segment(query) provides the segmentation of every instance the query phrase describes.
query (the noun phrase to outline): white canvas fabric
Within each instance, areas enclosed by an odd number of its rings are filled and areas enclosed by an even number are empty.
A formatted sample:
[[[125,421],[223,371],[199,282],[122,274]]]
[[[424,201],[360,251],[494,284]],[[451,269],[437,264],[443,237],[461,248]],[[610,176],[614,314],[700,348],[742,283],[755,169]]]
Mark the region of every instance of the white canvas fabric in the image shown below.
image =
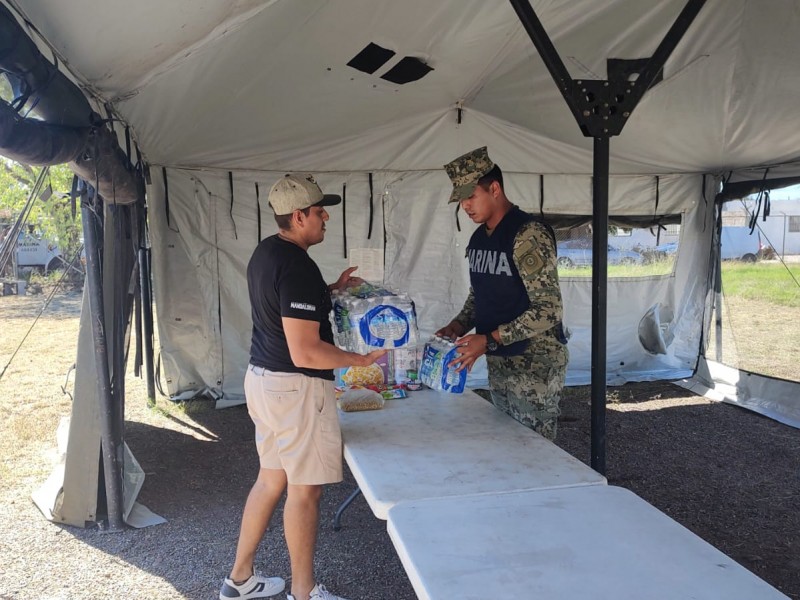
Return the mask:
[[[260,189],[262,238],[278,231],[262,193],[283,173],[237,172],[234,176],[234,202],[231,210],[228,173],[168,169],[171,227],[167,228],[161,176],[156,172],[150,192],[155,281],[170,283],[155,286],[165,378],[170,394],[209,387],[223,392],[219,407],[243,402],[242,383],[249,355],[251,325],[245,275],[246,264],[257,242],[256,182]],[[408,291],[416,302],[421,336],[427,337],[458,313],[470,288],[464,250],[476,226],[461,212],[457,222],[453,204],[447,203],[452,186],[442,170],[426,172],[373,172],[373,237],[367,240],[369,207],[368,175],[363,173],[324,173],[316,178],[325,192],[345,194],[346,223],[341,205],[332,207],[325,241],[309,250],[329,282],[350,264],[345,256],[343,230],[346,226],[348,248],[381,248],[385,242],[385,284]],[[673,274],[656,277],[611,279],[608,285],[608,371],[610,383],[690,377],[699,355],[710,261],[696,261],[696,256],[709,256],[713,203],[703,202],[703,176],[675,175],[660,179],[658,214],[683,214],[681,249]],[[564,277],[565,321],[571,332],[568,384],[586,384],[590,381],[591,347],[591,279]],[[655,184],[652,176],[619,176],[610,180],[612,214],[639,215],[655,211]],[[579,215],[590,213],[590,177],[546,176],[545,211]],[[659,302],[674,314],[673,341],[666,354],[650,355],[638,340],[638,324],[650,307]],[[506,184],[508,196],[524,209],[538,214],[540,203],[539,175],[508,173]],[[485,367],[481,364],[469,381],[472,386],[486,385]],[[714,179],[706,178],[707,196],[713,195]]]
[[[327,194],[347,191],[347,208],[333,207],[327,242],[311,251],[331,280],[347,265],[341,216],[345,210],[348,247],[386,247],[385,283],[408,290],[417,301],[423,335],[432,331],[456,313],[468,289],[464,247],[474,226],[461,214],[461,232],[446,200],[449,183],[441,165],[483,144],[506,173],[509,196],[529,211],[568,215],[591,215],[592,140],[584,137],[508,1],[454,0],[433,5],[422,0],[376,5],[373,0],[254,1],[214,0],[199,8],[189,2],[97,5],[83,0],[59,5],[43,0],[17,0],[12,4],[40,31],[39,46],[51,45],[73,77],[94,94],[95,106],[108,101],[127,123],[153,173],[150,196],[159,323],[165,379],[170,393],[209,389],[223,394],[222,404],[239,401],[250,327],[244,278],[245,265],[256,242],[255,185],[260,184],[264,236],[275,230],[265,193],[277,178],[290,171],[313,172]],[[793,58],[800,53],[800,0],[709,0],[665,65],[662,80],[647,92],[620,135],[611,139],[610,214],[617,215],[683,214],[682,250],[673,274],[654,280],[609,282],[609,381],[682,376],[695,368],[704,300],[708,292],[711,202],[721,176],[734,181],[751,178],[789,176],[800,174],[800,131],[785,125],[797,121],[800,70]],[[533,6],[573,78],[605,79],[607,58],[635,59],[651,56],[683,7],[683,0],[534,0]],[[589,365],[589,281],[566,278],[563,283],[567,323],[573,332],[569,381],[586,382]],[[652,355],[643,350],[637,335],[639,319],[655,306],[674,317],[673,341],[667,354]],[[422,79],[399,86],[380,77],[406,56],[418,58],[433,69]],[[396,53],[371,75],[346,65],[370,41]],[[373,177],[373,236],[368,240],[368,175]],[[170,180],[170,220],[164,214],[162,165]],[[234,173],[233,207],[227,173]],[[88,21],[96,35],[85,35]]]
[[[582,148],[584,161],[558,160],[543,172],[590,172],[591,140],[584,138],[507,0],[473,0],[382,2],[371,0],[310,0],[306,2],[239,0],[213,0],[199,8],[188,0],[169,3],[54,3],[43,0],[15,0],[17,4],[83,82],[113,104],[132,129],[148,160],[157,164],[274,170],[413,170],[438,168],[445,161],[492,140],[440,140],[439,117],[456,129],[456,105],[463,105],[465,120],[475,111],[498,119],[517,131],[510,140],[538,136],[561,144],[568,155]],[[800,132],[779,125],[795,121],[798,71],[800,11],[797,0],[709,0],[666,64],[663,81],[650,90],[632,115],[622,135],[612,141],[613,172],[713,172],[790,161],[798,157]],[[605,79],[605,59],[650,57],[686,2],[682,0],[533,0],[534,7],[573,78]],[[406,55],[422,59],[434,70],[419,81],[397,86],[379,77]],[[345,65],[371,41],[397,53],[386,65],[370,75]],[[522,172],[542,172],[528,164],[530,155],[546,160],[533,144],[514,163],[490,147],[498,163]],[[437,140],[417,156],[405,152],[410,138]],[[395,136],[393,124],[408,122],[403,135]]]
[[[81,85],[97,109],[108,103],[122,123],[114,124],[124,148],[124,124],[152,169],[148,197],[163,378],[169,394],[212,389],[220,407],[242,402],[242,382],[249,349],[250,320],[244,271],[257,240],[256,183],[260,190],[263,236],[276,231],[265,197],[270,186],[287,172],[312,172],[326,193],[339,193],[346,186],[346,205],[332,207],[326,243],[310,251],[330,281],[347,266],[342,225],[346,215],[348,248],[385,248],[385,284],[408,290],[417,303],[423,337],[456,314],[469,288],[464,249],[474,226],[461,214],[459,231],[447,200],[451,187],[442,165],[465,152],[484,145],[506,174],[509,197],[527,210],[566,215],[591,215],[592,140],[584,137],[508,0],[238,0],[109,2],[30,0],[0,0],[17,12],[46,56],[58,55],[60,68]],[[610,280],[608,286],[608,381],[686,377],[697,365],[708,296],[713,200],[720,182],[781,177],[800,176],[800,64],[800,0],[709,0],[663,68],[663,80],[647,91],[620,135],[611,139],[609,206],[611,215],[683,215],[681,250],[673,273],[648,280]],[[606,80],[606,59],[639,59],[651,56],[685,5],[685,0],[531,0],[572,78]],[[565,320],[572,332],[568,383],[587,383],[589,370],[591,282],[564,278]],[[83,455],[96,450],[96,426],[89,437],[76,431],[72,461],[66,462],[69,521],[94,518],[96,451],[87,486],[69,471],[91,465]],[[673,318],[664,327],[673,340],[662,355],[646,353],[638,339],[640,320],[657,305]],[[405,57],[417,58],[433,69],[418,81],[397,85],[380,77]],[[396,54],[370,75],[346,64],[370,42]],[[93,389],[92,373],[79,363],[76,386]],[[373,174],[373,235],[368,239],[369,174]],[[167,219],[161,166],[168,170],[170,215]],[[785,386],[772,389],[778,401],[793,401]],[[82,335],[80,355],[89,355],[91,340]],[[480,385],[486,373],[478,366],[471,383]],[[228,173],[234,173],[232,204]],[[90,490],[82,499],[72,488]]]
[[[275,179],[290,171],[312,172],[334,194],[347,184],[348,247],[386,247],[386,281],[416,295],[424,334],[455,314],[467,290],[466,264],[460,258],[473,225],[462,217],[460,233],[445,202],[449,183],[441,166],[466,151],[484,145],[506,173],[509,196],[526,209],[564,215],[591,215],[592,140],[584,137],[508,1],[498,0],[376,2],[372,0],[214,0],[199,7],[187,1],[137,4],[15,0],[12,5],[38,29],[40,48],[61,54],[61,65],[92,94],[96,106],[109,101],[128,125],[154,175],[150,193],[159,323],[166,384],[171,393],[209,388],[225,394],[222,402],[239,401],[250,326],[243,273],[255,240],[255,183],[260,183],[264,236],[275,228],[264,195]],[[707,292],[710,204],[721,176],[736,180],[760,177],[768,165],[770,178],[800,174],[800,131],[785,125],[797,121],[800,70],[793,58],[800,53],[800,0],[709,0],[665,65],[662,80],[647,92],[620,135],[611,140],[610,214],[614,215],[683,214],[683,249],[674,273],[658,282],[612,281],[609,286],[609,371],[612,381],[680,374],[693,370],[699,348],[700,300]],[[650,57],[684,6],[683,0],[534,0],[533,6],[573,78],[605,79],[607,58],[636,59]],[[564,280],[567,320],[573,331],[570,380],[583,382],[588,365],[588,283]],[[687,331],[667,355],[643,355],[633,320],[660,302]],[[339,208],[333,207],[328,239],[322,248],[312,250],[330,279],[346,266]],[[380,77],[406,56],[419,59],[433,69],[420,80],[399,86]],[[370,42],[392,50],[395,55],[370,75],[346,64]],[[373,237],[366,240],[369,173],[373,178],[374,206]],[[170,178],[170,224],[163,213],[162,165]],[[230,205],[227,172],[234,173],[234,206]]]

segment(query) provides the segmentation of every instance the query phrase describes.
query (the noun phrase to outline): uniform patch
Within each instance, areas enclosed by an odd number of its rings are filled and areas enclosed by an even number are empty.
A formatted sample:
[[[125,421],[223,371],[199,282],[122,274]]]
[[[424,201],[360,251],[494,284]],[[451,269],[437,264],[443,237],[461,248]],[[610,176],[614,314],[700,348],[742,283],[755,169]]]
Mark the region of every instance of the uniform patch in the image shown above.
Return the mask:
[[[520,275],[524,278],[530,278],[539,274],[545,266],[545,261],[539,253],[527,253],[519,263],[518,269],[519,267]]]

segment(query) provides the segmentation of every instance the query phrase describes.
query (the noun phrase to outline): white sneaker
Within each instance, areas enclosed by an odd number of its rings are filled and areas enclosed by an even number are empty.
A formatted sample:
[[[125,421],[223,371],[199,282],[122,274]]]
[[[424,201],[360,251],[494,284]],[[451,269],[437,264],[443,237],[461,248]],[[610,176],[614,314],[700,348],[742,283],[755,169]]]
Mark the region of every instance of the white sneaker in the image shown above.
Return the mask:
[[[247,600],[268,598],[282,592],[285,588],[285,583],[283,579],[278,577],[265,577],[254,573],[248,580],[239,585],[235,584],[230,578],[225,578],[219,594],[219,600]]]
[[[310,591],[310,600],[345,600],[347,599],[335,595],[327,590],[324,585],[318,584]],[[287,594],[287,600],[295,600],[294,596]]]

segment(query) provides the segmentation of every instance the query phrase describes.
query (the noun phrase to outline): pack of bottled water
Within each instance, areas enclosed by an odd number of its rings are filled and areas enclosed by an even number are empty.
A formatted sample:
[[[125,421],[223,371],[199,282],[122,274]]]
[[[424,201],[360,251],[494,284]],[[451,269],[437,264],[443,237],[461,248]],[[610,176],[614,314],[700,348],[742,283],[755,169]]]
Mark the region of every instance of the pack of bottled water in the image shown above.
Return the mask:
[[[415,349],[418,342],[417,320],[413,302],[406,292],[396,292],[366,282],[358,286],[344,290],[334,292],[332,297],[333,309],[331,314],[335,343],[340,348],[351,352],[366,353],[375,349]]]
[[[456,366],[448,366],[458,359],[458,348],[453,342],[439,336],[435,336],[425,344],[419,370],[419,380],[432,389],[452,393],[462,393],[466,383],[467,373],[466,369],[459,372],[456,371]]]

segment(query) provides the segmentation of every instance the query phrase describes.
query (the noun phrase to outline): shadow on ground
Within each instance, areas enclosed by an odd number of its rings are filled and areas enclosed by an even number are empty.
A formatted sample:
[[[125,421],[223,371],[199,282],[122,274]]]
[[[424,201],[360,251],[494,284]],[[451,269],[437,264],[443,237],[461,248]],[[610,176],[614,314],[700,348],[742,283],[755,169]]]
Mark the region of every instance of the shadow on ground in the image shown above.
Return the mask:
[[[245,408],[240,406],[218,411],[211,409],[175,416],[195,431],[193,435],[134,422],[126,423],[126,441],[147,475],[138,501],[168,520],[167,524],[110,535],[90,530],[72,530],[78,538],[164,579],[187,599],[216,598],[222,578],[228,573],[233,561],[244,501],[259,469],[253,441],[253,427]],[[414,600],[415,595],[389,539],[385,524],[373,516],[362,497],[358,498],[343,515],[341,531],[332,531],[332,519],[339,505],[357,487],[348,470],[343,483],[326,487],[322,502],[317,558],[317,576],[328,588],[354,600],[371,599]],[[283,535],[282,510],[280,505],[257,557],[257,569],[289,579],[290,569]]]
[[[800,597],[800,525],[799,431],[733,406],[709,403],[667,383],[631,384],[612,390],[607,419],[607,459],[609,483],[630,489],[794,599]],[[164,579],[187,598],[214,598],[233,558],[242,505],[259,466],[252,443],[253,427],[243,406],[222,410],[192,410],[191,415],[174,417],[187,420],[194,436],[136,423],[127,423],[127,441],[147,475],[139,501],[169,520],[167,524],[110,536],[91,531],[77,531],[78,538]],[[332,532],[331,520],[337,507],[356,486],[348,471],[345,483],[329,486],[324,494],[318,552],[318,579],[352,600],[412,600],[416,597],[387,535],[385,523],[373,517],[362,496],[345,512],[342,531]],[[589,463],[590,415],[588,388],[571,388],[565,395],[558,445],[585,462]],[[258,557],[258,567],[288,578],[289,571],[279,509]]]

